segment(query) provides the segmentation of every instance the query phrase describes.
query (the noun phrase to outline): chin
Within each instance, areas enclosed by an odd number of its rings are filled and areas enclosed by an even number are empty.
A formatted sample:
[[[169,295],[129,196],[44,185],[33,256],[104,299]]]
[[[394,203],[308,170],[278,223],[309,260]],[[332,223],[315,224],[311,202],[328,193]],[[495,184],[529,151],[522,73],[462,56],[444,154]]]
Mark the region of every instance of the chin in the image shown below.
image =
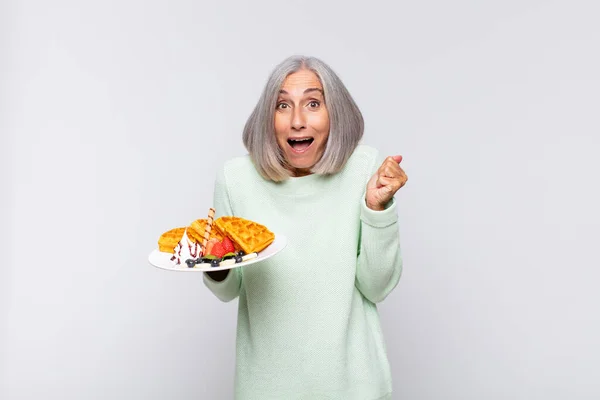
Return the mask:
[[[286,162],[289,170],[297,175],[299,173],[303,175],[312,174],[312,170],[317,162],[316,160],[301,160],[295,159],[295,160],[291,157],[286,157]]]
[[[291,169],[296,170],[301,170],[304,172],[311,172],[311,171],[315,164],[313,163],[308,164],[288,163]]]

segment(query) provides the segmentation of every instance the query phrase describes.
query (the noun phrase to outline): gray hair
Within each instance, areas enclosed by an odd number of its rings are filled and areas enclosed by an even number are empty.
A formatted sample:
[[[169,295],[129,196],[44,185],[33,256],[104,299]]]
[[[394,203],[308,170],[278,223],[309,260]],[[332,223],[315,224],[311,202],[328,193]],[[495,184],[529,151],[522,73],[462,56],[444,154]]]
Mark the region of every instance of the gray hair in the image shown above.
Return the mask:
[[[274,116],[280,89],[287,76],[305,68],[315,73],[323,86],[325,102],[329,114],[330,126],[329,135],[323,155],[311,170],[312,173],[329,175],[337,173],[343,168],[362,138],[364,130],[364,122],[361,112],[348,91],[340,79],[330,67],[322,61],[314,57],[298,56],[291,56],[276,66],[269,77],[258,102],[245,125],[243,133],[243,142],[257,170],[265,179],[277,182],[287,179],[292,174],[286,167],[286,161],[276,139],[274,124]]]

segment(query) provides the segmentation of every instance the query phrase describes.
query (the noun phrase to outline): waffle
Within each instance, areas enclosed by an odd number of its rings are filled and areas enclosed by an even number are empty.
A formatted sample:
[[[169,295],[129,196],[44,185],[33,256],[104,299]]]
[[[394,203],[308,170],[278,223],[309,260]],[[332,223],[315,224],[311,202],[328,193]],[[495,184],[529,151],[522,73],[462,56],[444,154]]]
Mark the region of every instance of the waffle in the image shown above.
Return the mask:
[[[255,252],[260,252],[273,242],[275,237],[273,232],[272,232],[264,226],[255,222],[238,217],[230,216],[224,216],[214,220],[214,225],[228,236],[247,254]]]
[[[192,241],[201,245],[203,241],[205,229],[207,223],[207,219],[199,219],[192,222],[187,231],[188,238]],[[210,234],[209,240],[215,238],[221,241],[224,239],[224,235],[217,229],[216,230],[213,222]]]
[[[158,241],[159,251],[169,253],[174,253],[175,248],[181,240],[186,230],[186,227],[175,228],[170,230],[166,232],[161,235]]]

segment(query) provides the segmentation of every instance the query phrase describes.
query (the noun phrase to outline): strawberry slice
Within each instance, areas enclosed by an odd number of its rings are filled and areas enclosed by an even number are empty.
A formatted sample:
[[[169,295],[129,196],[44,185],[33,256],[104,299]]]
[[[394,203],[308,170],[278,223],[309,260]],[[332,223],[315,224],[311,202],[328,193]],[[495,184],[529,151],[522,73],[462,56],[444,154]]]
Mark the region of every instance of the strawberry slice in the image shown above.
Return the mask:
[[[235,249],[234,245],[232,241],[229,237],[226,236],[223,241],[222,243],[223,245],[224,250],[225,248],[226,253],[231,253],[229,252],[235,253]]]
[[[209,254],[211,254],[219,258],[223,257],[224,255],[228,253],[225,249],[222,242],[218,242],[213,245],[211,250]]]

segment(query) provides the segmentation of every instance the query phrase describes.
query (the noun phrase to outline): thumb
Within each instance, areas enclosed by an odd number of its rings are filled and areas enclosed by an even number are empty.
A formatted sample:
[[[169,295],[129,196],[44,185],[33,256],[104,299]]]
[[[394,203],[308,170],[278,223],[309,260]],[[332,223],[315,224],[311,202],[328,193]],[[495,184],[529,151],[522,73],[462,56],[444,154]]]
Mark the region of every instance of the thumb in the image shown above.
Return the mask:
[[[393,158],[395,162],[400,163],[402,160],[403,159],[402,155],[396,155],[391,157]]]

